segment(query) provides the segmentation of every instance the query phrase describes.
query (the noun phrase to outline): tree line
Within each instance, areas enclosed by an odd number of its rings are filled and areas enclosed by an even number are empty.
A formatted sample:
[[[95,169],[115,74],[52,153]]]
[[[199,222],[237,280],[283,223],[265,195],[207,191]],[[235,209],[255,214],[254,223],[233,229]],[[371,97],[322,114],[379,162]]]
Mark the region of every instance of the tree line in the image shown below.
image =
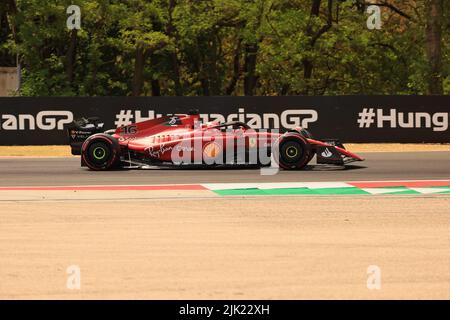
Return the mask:
[[[197,95],[328,95],[351,94],[450,94],[450,55],[448,42],[450,34],[450,1],[438,0],[373,1],[353,0],[111,0],[2,0],[0,7],[0,66],[21,66],[21,96],[150,96]],[[81,9],[81,30],[66,28],[68,5],[77,4]],[[367,27],[368,14],[366,10],[371,3],[381,7],[381,28],[372,30]]]

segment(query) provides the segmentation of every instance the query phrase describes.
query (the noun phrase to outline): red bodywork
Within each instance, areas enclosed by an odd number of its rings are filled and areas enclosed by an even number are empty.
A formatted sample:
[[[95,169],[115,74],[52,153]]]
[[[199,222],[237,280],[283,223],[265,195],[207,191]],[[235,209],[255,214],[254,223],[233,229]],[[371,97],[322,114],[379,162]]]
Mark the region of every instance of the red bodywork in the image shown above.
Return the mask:
[[[263,147],[270,148],[283,134],[278,132],[270,131],[256,131],[249,128],[246,124],[240,123],[227,124],[228,131],[223,124],[215,123],[200,124],[199,115],[178,115],[173,117],[167,116],[134,124],[124,127],[118,128],[112,136],[117,139],[123,151],[122,156],[126,159],[126,152],[133,153],[133,158],[151,160],[163,162],[174,162],[173,155],[175,150],[178,155],[195,162],[201,162],[201,157],[211,157],[221,153],[226,153],[230,145],[235,149],[242,148],[246,150]],[[325,142],[303,137],[315,152],[318,147],[333,148],[342,156],[352,161],[362,161],[362,158],[340,147]],[[297,128],[297,133],[300,133],[301,128]],[[235,127],[230,130],[230,126]],[[229,143],[234,140],[234,144]]]

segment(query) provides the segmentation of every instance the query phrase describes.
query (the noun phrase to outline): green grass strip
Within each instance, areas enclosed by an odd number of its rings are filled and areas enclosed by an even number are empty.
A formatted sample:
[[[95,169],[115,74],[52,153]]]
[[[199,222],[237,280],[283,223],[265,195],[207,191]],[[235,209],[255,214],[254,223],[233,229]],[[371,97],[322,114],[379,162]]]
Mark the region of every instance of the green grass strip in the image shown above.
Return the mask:
[[[242,196],[257,195],[364,195],[371,194],[359,188],[353,187],[349,187],[345,188],[320,188],[316,189],[302,188],[287,188],[265,189],[252,188],[244,189],[236,189],[214,190],[214,192],[220,195],[225,196],[238,195]]]
[[[445,191],[434,193],[432,194],[450,194],[450,190],[446,191]]]
[[[381,194],[384,195],[414,195],[423,194],[417,191],[406,188],[404,189],[406,190],[394,192],[388,192]]]
[[[370,195],[371,193],[356,187],[332,188],[323,188],[311,189],[306,187],[304,188],[284,188],[262,189],[255,188],[235,189],[212,190],[217,194],[223,196],[253,196],[276,195]],[[386,189],[387,192],[380,194],[385,195],[418,195],[422,193],[411,189],[407,187],[402,187],[396,186],[394,187],[388,187],[376,188],[379,189]],[[450,187],[429,187],[432,188],[440,188],[449,189],[449,190],[435,193],[433,194],[450,194],[450,189]],[[400,191],[388,192],[389,189],[401,190]]]

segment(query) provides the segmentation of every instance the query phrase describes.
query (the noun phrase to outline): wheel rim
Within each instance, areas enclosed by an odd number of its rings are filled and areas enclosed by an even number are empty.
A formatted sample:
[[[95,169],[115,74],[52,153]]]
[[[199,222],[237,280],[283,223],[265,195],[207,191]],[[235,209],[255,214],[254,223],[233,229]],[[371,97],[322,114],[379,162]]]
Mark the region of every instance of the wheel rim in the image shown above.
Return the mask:
[[[296,164],[302,158],[303,154],[303,150],[301,146],[298,142],[294,141],[286,141],[286,142],[282,144],[280,149],[281,159],[284,162],[290,164]]]
[[[89,146],[89,148],[87,154],[88,155],[87,159],[93,166],[97,167],[101,167],[108,163],[109,159],[110,161],[111,153],[110,149],[105,143],[101,142],[96,142]]]
[[[104,159],[106,156],[106,151],[104,147],[96,147],[93,151],[93,157],[97,160],[104,160]]]
[[[290,147],[286,148],[286,152],[285,152],[287,157],[290,158],[295,158],[298,154],[298,150],[297,148],[293,146],[288,146]]]

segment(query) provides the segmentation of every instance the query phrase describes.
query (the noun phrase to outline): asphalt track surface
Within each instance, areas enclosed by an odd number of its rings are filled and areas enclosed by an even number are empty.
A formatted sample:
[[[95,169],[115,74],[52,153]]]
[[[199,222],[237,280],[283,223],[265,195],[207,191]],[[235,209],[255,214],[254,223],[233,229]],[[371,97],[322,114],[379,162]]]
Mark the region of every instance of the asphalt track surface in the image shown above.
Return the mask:
[[[300,182],[323,181],[372,181],[446,179],[450,179],[450,152],[403,152],[395,153],[382,152],[378,153],[360,153],[367,160],[349,165],[344,169],[339,167],[327,167],[312,165],[301,171],[281,171],[274,175],[262,176],[259,169],[190,169],[160,169],[138,170],[122,170],[103,172],[94,172],[80,166],[79,157],[67,158],[0,158],[0,186],[62,186],[85,185],[118,185],[179,184],[216,183],[269,182]]]

